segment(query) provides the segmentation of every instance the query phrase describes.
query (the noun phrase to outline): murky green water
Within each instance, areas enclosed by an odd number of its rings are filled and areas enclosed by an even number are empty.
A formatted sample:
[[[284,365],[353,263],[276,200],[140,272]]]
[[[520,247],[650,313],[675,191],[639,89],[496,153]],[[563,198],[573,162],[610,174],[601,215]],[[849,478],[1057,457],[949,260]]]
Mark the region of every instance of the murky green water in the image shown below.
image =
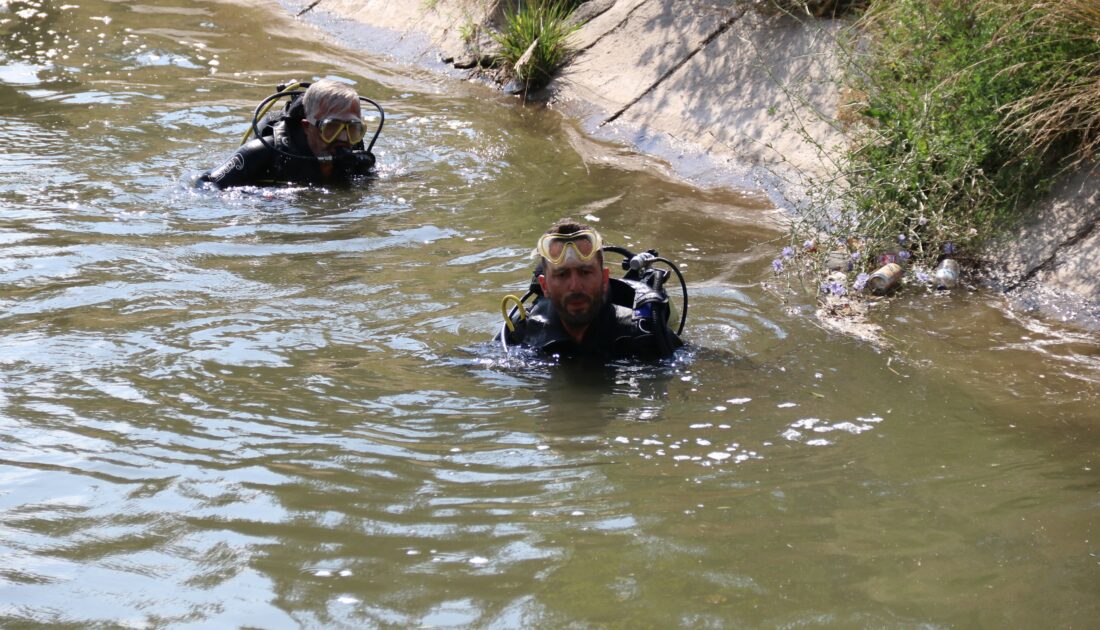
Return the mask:
[[[264,1],[23,2],[0,9],[0,618],[5,626],[204,627],[988,627],[1095,627],[1100,615],[1099,337],[1004,311],[1000,297],[973,292],[898,300],[875,311],[894,343],[884,352],[816,327],[809,302],[788,305],[764,288],[779,233],[768,226],[755,194],[705,193],[615,166],[619,152],[577,154],[571,123],[467,85],[341,47]],[[499,322],[499,296],[526,286],[527,251],[546,224],[564,214],[591,215],[611,241],[658,249],[683,265],[692,287],[687,351],[675,365],[589,370],[506,364],[486,342]],[[381,176],[364,190],[216,194],[192,192],[185,180],[233,151],[252,106],[285,78],[346,77],[386,106],[390,119],[378,148]]]

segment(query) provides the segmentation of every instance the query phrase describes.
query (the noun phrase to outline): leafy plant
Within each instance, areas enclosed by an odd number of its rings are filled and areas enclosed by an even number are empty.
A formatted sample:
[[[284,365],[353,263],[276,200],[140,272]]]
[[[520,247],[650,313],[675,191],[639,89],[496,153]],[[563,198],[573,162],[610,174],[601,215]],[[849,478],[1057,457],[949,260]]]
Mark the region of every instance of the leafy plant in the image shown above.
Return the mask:
[[[501,58],[512,71],[516,78],[532,89],[545,85],[565,60],[568,53],[566,38],[577,28],[567,24],[567,19],[577,2],[567,0],[529,0],[518,7],[514,5],[511,11],[506,12],[504,29],[493,37],[502,48]]]

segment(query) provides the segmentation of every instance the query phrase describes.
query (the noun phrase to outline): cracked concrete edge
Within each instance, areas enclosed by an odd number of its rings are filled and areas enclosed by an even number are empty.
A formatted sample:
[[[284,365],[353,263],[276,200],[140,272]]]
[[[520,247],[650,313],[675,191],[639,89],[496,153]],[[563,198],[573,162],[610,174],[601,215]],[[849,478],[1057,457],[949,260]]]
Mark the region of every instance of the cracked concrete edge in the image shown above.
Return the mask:
[[[1100,307],[1100,188],[1100,163],[1088,164],[1059,182],[1050,195],[1036,206],[1035,212],[1014,229],[994,241],[985,251],[990,270],[998,285],[1017,300],[1032,301],[1026,296],[1041,287],[1078,302],[1078,307]]]
[[[388,52],[398,59],[422,62],[445,55],[456,56],[466,48],[461,33],[462,25],[490,23],[498,19],[501,11],[501,0],[410,0],[406,2],[393,2],[389,0],[276,0],[286,7],[291,14],[301,19],[319,22],[322,27],[333,17],[356,22],[374,30],[376,52]]]
[[[832,47],[839,28],[836,22],[806,24],[795,19],[763,17],[739,11],[707,16],[675,14],[672,0],[653,0],[633,5],[627,17],[575,58],[549,86],[552,105],[580,119],[589,134],[627,144],[664,160],[688,182],[703,187],[757,188],[764,190],[775,205],[793,212],[807,203],[805,193],[809,180],[826,177],[844,136],[833,118],[838,109],[837,56]],[[666,48],[675,48],[675,55],[668,56]]]
[[[1041,273],[1047,274],[1057,271],[1059,267],[1064,265],[1067,252],[1071,252],[1077,245],[1083,242],[1096,231],[1097,223],[1093,222],[1083,224],[1067,238],[1056,246],[1053,253],[1029,271],[1025,273],[1023,277],[1008,288],[1010,291],[1027,282]],[[1095,293],[1095,283],[1097,278],[1095,274],[1090,274],[1081,280],[1087,280],[1092,288],[1085,287],[1087,292]]]
[[[655,90],[663,83],[701,52],[716,38],[724,33],[744,16],[745,8],[739,14],[728,17],[719,24],[716,29],[704,38],[698,45],[691,49],[660,76],[657,80],[641,91],[636,97],[612,114],[599,125],[602,126],[612,122],[619,118],[630,108]]]
[[[620,29],[627,23],[631,17],[647,0],[616,1],[612,0],[611,6],[591,19],[583,23],[579,29],[570,36],[570,45],[575,53],[582,53],[598,43],[602,39]]]

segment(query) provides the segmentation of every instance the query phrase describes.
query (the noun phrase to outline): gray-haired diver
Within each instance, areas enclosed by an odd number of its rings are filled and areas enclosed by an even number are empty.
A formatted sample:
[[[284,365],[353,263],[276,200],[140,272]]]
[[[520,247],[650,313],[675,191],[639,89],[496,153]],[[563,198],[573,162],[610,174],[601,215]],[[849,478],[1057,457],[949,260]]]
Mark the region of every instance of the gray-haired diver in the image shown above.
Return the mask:
[[[276,93],[266,98],[258,105],[239,149],[225,163],[199,176],[198,181],[218,188],[286,183],[317,185],[346,182],[369,173],[376,161],[371,151],[384,123],[384,113],[381,107],[369,98],[359,96],[351,86],[337,81],[323,79],[311,84],[294,82],[278,86]],[[370,104],[379,112],[378,126],[367,147],[362,144],[367,130],[362,117],[361,101]],[[289,98],[282,111],[267,116],[271,106],[281,98]]]
[[[675,265],[652,250],[637,255],[621,247],[605,246],[599,233],[590,226],[563,218],[550,227],[539,239],[536,249],[539,260],[529,292],[523,299],[508,295],[501,304],[506,320],[495,340],[506,346],[524,346],[544,354],[570,358],[610,360],[622,358],[659,359],[668,357],[683,344],[680,338],[686,318],[687,300],[686,284]],[[677,276],[683,290],[683,308],[677,332],[669,327],[670,307],[664,284],[671,272],[654,264],[666,264]],[[622,265],[626,273],[622,279],[613,279],[604,264],[604,251],[624,256]],[[531,295],[537,296],[530,309],[523,304]]]

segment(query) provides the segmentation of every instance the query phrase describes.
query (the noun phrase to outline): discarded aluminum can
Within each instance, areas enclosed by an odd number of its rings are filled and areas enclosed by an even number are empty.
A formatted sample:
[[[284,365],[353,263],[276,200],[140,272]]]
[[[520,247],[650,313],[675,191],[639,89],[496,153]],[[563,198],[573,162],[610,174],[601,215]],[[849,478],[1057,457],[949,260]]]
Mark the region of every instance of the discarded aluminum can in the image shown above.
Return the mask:
[[[901,266],[896,263],[888,263],[877,270],[867,279],[865,286],[865,290],[869,290],[876,295],[884,295],[894,288],[898,283],[902,277],[904,272]]]
[[[959,274],[959,265],[954,259],[944,259],[937,268],[934,273],[934,277],[936,289],[949,289],[953,288],[958,284]]]

